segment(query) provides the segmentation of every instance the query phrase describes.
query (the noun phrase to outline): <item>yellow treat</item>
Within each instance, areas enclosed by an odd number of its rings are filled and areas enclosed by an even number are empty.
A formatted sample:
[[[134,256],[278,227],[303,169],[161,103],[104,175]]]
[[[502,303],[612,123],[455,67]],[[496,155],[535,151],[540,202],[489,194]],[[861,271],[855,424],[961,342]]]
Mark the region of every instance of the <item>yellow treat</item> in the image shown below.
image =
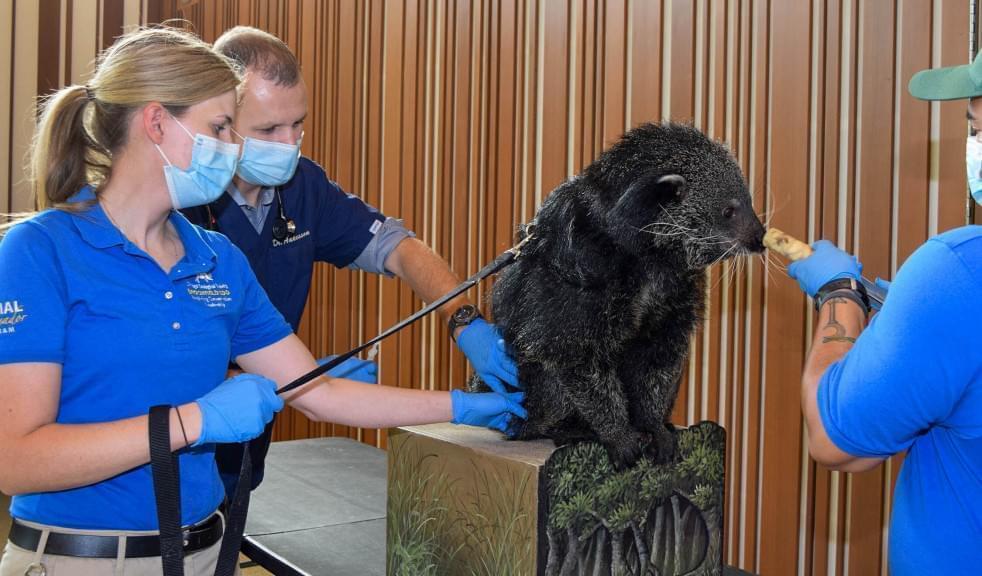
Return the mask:
[[[811,247],[807,244],[789,235],[778,229],[772,227],[764,234],[763,243],[765,247],[786,257],[792,261],[796,261],[807,257],[811,255],[812,251]]]

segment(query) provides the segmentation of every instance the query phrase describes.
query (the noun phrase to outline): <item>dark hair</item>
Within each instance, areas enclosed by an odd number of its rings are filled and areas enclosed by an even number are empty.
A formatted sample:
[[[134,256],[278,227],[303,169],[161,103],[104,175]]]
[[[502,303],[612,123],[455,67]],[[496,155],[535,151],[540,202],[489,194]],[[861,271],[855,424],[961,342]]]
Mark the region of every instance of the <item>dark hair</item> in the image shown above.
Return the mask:
[[[259,29],[248,26],[237,26],[223,33],[214,43],[215,50],[234,61],[243,69],[254,69],[260,72],[263,78],[284,86],[294,86],[301,80],[299,64],[294,54],[284,42],[275,36]]]

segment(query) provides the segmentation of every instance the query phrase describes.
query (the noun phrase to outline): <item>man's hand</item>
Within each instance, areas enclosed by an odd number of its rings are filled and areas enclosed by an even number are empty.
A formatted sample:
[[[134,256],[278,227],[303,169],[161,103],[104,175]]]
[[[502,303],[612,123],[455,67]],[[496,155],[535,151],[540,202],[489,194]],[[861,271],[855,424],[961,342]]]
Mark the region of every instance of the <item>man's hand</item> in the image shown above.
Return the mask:
[[[327,374],[334,378],[343,378],[356,381],[373,384],[377,383],[378,368],[376,363],[369,360],[363,360],[356,357],[352,357],[347,359],[340,364],[328,370]],[[317,361],[318,365],[323,365],[337,357],[337,355],[330,355]]]
[[[862,267],[857,258],[836,247],[833,243],[826,240],[819,240],[812,245],[813,253],[808,257],[791,263],[788,268],[788,274],[797,281],[802,290],[810,297],[814,297],[820,288],[833,279],[847,278],[860,279]]]
[[[462,330],[457,339],[458,346],[472,364],[479,377],[493,390],[501,395],[509,392],[505,385],[515,388],[520,388],[518,380],[518,371],[514,361],[507,353],[504,341],[496,328],[479,317]]]

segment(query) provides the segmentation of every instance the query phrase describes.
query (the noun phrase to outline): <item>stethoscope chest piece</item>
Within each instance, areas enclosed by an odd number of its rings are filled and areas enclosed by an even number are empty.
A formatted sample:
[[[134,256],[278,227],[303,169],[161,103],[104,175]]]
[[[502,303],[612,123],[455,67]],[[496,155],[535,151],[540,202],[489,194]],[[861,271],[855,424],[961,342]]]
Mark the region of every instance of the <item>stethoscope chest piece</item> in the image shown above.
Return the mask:
[[[283,242],[290,236],[296,232],[296,225],[294,221],[283,216],[279,215],[273,222],[271,231],[273,239],[279,242]]]
[[[279,188],[277,186],[276,192],[278,207],[277,217],[272,224],[272,238],[278,242],[284,242],[290,236],[296,233],[296,225],[294,220],[286,216],[285,210]]]

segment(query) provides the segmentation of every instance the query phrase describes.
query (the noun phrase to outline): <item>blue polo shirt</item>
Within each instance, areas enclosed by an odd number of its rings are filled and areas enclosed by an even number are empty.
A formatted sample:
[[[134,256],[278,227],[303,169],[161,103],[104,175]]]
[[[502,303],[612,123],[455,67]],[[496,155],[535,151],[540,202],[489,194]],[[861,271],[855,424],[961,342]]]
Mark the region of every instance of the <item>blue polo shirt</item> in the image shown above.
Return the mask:
[[[886,303],[848,353],[825,372],[818,388],[818,408],[828,436],[840,449],[855,456],[884,458],[907,449],[895,490],[889,534],[889,568],[894,576],[937,574],[978,574],[982,563],[982,226],[971,226],[954,230],[929,240],[907,259],[891,286]]]
[[[0,243],[0,363],[47,362],[63,365],[57,423],[65,424],[106,422],[148,414],[149,407],[159,404],[180,405],[201,397],[224,380],[228,359],[269,346],[290,334],[292,330],[269,301],[241,252],[223,236],[195,227],[176,211],[169,216],[183,243],[186,255],[168,273],[111,225],[98,203],[78,214],[50,209],[11,229]],[[67,490],[14,496],[10,510],[13,517],[58,526],[85,529],[155,530],[157,523],[150,465],[143,465],[93,485]],[[183,523],[198,522],[216,509],[224,496],[211,445],[179,451]],[[77,198],[93,198],[87,188]],[[31,387],[29,380],[16,385]]]
[[[193,222],[203,226],[211,226],[230,238],[246,255],[260,283],[264,287],[272,302],[294,329],[298,328],[307,299],[315,262],[320,261],[343,267],[352,264],[362,253],[382,227],[386,219],[384,215],[355,196],[346,193],[334,182],[329,179],[321,167],[306,157],[301,157],[294,177],[280,188],[284,214],[295,222],[296,231],[281,242],[272,238],[272,224],[279,212],[279,202],[274,197],[261,231],[257,231],[237,202],[227,193],[210,205],[211,217],[204,206],[184,211],[185,215]]]

